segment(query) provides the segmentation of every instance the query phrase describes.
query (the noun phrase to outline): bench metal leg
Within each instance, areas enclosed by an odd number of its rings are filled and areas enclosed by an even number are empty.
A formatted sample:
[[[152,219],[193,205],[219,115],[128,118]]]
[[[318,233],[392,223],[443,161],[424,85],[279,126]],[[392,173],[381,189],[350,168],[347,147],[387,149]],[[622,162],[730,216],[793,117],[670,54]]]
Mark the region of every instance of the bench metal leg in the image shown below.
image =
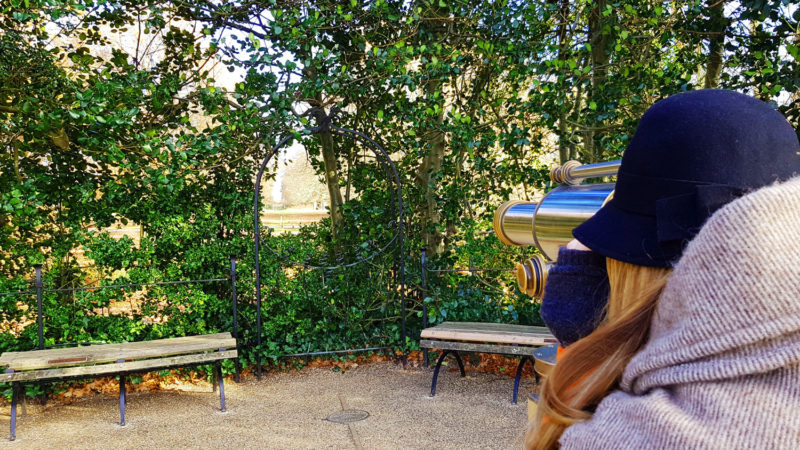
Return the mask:
[[[10,441],[14,441],[16,436],[16,428],[17,410],[17,406],[19,394],[19,383],[15,382],[12,385],[12,401],[11,408],[10,431]]]
[[[458,364],[460,371],[461,377],[466,377],[464,365],[458,353],[454,351],[453,353]]]
[[[236,383],[240,383],[241,364],[238,358],[238,357],[234,360],[235,368],[235,373],[234,380]]]
[[[126,426],[125,412],[126,400],[126,376],[124,373],[120,373],[119,378],[119,390],[120,412],[120,421],[119,426]],[[117,363],[123,363],[125,360],[118,360]]]
[[[531,357],[526,355],[522,357],[518,366],[516,373],[514,386],[512,400],[512,404],[517,404],[518,391],[519,387],[520,380],[523,369],[526,362],[530,362],[533,364]]]
[[[42,406],[46,406],[47,402],[47,397],[48,393],[49,383],[40,381],[40,382],[36,383],[41,387],[42,391],[40,395],[40,401]]]
[[[221,364],[217,363],[215,366],[216,375],[218,379],[220,396],[221,412],[226,412],[226,408],[224,386],[224,380],[222,372]]]
[[[430,396],[432,397],[435,396],[436,386],[440,368],[445,358],[449,354],[453,354],[458,364],[460,371],[462,377],[465,377],[465,372],[463,363],[457,351],[451,350],[445,350],[439,358],[435,367],[432,381],[431,392]]]
[[[119,389],[120,411],[120,425],[125,427],[126,423],[125,415],[126,399],[126,378],[124,374],[121,374],[119,382],[120,384]]]

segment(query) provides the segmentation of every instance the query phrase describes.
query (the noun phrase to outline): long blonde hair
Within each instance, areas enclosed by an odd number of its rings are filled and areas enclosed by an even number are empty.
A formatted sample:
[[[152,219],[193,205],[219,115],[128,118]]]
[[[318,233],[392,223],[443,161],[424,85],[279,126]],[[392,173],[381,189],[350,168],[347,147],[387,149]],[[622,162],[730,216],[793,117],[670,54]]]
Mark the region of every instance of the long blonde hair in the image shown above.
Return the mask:
[[[597,404],[617,386],[624,369],[634,354],[639,351],[647,339],[651,320],[657,300],[671,273],[671,269],[640,266],[607,258],[610,291],[605,320],[593,333],[571,345],[542,385],[536,418],[530,423],[525,439],[525,449],[549,449],[557,447],[558,440],[565,429],[572,424],[590,419]]]

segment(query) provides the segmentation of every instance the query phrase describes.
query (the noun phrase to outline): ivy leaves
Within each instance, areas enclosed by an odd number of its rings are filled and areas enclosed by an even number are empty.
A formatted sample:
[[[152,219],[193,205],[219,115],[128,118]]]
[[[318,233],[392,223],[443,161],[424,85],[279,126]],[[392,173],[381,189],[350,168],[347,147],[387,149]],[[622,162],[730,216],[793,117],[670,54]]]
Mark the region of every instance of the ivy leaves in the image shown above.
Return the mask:
[[[345,110],[338,123],[376,138],[390,153],[403,181],[410,249],[433,243],[442,267],[463,264],[480,253],[499,267],[510,264],[519,252],[507,251],[487,232],[494,207],[510,197],[526,197],[549,187],[546,166],[559,159],[606,160],[621,155],[642,113],[655,101],[673,93],[705,86],[705,79],[773,101],[795,125],[800,121],[798,49],[795,39],[800,10],[780,0],[745,0],[714,11],[710,2],[612,2],[604,0],[507,2],[471,1],[345,1],[239,3],[159,0],[108,2],[10,0],[0,8],[0,270],[5,284],[17,286],[33,262],[48,262],[58,283],[77,283],[92,275],[125,271],[136,280],[218,276],[231,253],[251,259],[252,187],[254,166],[286,131],[315,125],[295,113],[309,106]],[[291,333],[293,342],[272,343],[272,350],[290,352],[376,338],[363,324],[388,316],[395,334],[398,315],[391,294],[371,297],[376,285],[388,286],[393,262],[390,258],[339,277],[329,274],[306,279],[278,276],[273,321],[265,325],[275,339]],[[336,159],[343,191],[352,192],[353,201],[342,208],[349,224],[340,235],[350,254],[341,250],[324,226],[305,230],[295,238],[275,238],[274,247],[304,253],[314,251],[327,261],[370,253],[387,235],[387,175],[375,161],[359,159],[364,148],[337,141]],[[433,279],[432,315],[475,319],[536,321],[535,307],[517,297],[511,280],[500,276],[483,279],[464,277]],[[224,325],[224,287],[191,291],[197,316],[158,331],[117,323],[119,333],[190,332]],[[141,225],[144,235],[138,246],[85,231],[127,221]],[[323,173],[319,141],[302,136],[315,166]],[[101,268],[78,269],[74,256],[81,246]],[[252,277],[242,274],[244,296],[253,291]],[[275,261],[265,264],[265,274],[281,269]],[[188,291],[163,294],[175,300]]]

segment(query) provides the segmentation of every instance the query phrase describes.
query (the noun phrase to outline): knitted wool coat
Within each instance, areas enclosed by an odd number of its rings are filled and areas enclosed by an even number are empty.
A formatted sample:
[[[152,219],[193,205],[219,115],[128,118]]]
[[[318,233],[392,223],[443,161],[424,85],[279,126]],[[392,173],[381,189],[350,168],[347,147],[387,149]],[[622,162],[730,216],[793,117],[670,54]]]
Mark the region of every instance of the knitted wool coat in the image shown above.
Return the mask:
[[[658,301],[648,342],[632,359],[624,372],[619,389],[602,400],[591,420],[567,427],[560,440],[563,449],[581,449],[699,448],[708,449],[800,449],[800,177],[787,182],[760,189],[732,202],[716,212],[687,247]]]

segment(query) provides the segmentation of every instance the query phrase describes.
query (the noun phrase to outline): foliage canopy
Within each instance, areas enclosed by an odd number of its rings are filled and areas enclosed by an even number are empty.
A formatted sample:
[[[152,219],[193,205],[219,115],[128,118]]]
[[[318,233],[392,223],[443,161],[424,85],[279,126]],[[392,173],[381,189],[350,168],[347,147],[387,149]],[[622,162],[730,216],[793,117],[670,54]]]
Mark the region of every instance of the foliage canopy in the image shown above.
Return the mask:
[[[600,161],[619,157],[644,110],[660,98],[684,90],[715,86],[740,90],[775,103],[797,128],[800,117],[800,7],[782,0],[708,1],[511,0],[333,1],[249,0],[236,2],[131,0],[8,0],[0,12],[0,291],[24,290],[33,264],[45,263],[48,287],[65,288],[88,284],[214,278],[225,274],[229,254],[239,256],[244,339],[253,340],[252,194],[255,169],[272,146],[286,133],[316,125],[305,109],[342,110],[337,123],[373,137],[391,152],[404,185],[408,234],[409,324],[418,331],[424,301],[431,322],[449,319],[538,323],[537,305],[520,295],[506,272],[431,276],[429,297],[419,295],[419,250],[425,247],[435,267],[508,267],[522,251],[500,245],[489,231],[492,209],[511,196],[530,198],[548,187],[547,166],[560,160]],[[265,348],[257,350],[269,356],[389,343],[400,346],[398,295],[393,254],[343,272],[286,268],[278,258],[267,258],[261,269],[265,287]],[[47,341],[128,340],[230,329],[229,290],[224,283],[98,294],[49,295]],[[374,248],[387,237],[387,175],[374,159],[362,158],[364,147],[323,134],[298,136],[331,194],[331,217],[294,235],[262,236],[277,251],[330,263],[355,256],[342,249]],[[32,299],[0,295],[1,323],[23,324]],[[0,351],[34,346],[36,333],[28,326],[18,336],[12,327],[0,334]],[[141,242],[114,239],[97,231],[118,222],[141,225]],[[104,307],[139,296],[143,307],[127,314],[102,314]],[[81,251],[93,264],[82,267]]]

